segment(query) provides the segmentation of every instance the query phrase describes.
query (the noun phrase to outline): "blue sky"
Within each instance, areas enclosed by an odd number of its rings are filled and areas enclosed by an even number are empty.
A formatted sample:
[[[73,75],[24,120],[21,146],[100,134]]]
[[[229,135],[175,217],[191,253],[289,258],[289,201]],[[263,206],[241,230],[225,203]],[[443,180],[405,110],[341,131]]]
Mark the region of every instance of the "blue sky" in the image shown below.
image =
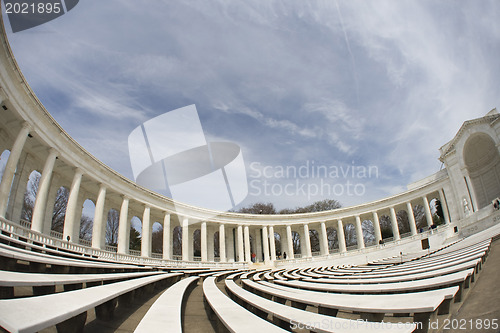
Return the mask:
[[[57,19],[35,28],[14,34],[7,30],[11,46],[25,76],[40,100],[67,132],[92,154],[128,178],[133,179],[126,140],[134,128],[163,113],[192,104],[196,105],[207,140],[233,142],[241,147],[250,186],[248,196],[240,205],[261,201],[272,202],[279,208],[301,206],[326,198],[338,199],[345,207],[402,192],[409,183],[439,171],[438,148],[451,139],[465,120],[480,117],[500,104],[500,30],[498,1],[315,1],[230,0],[168,1],[82,0],[73,10]],[[312,175],[312,165],[328,169],[328,174],[316,177]],[[304,177],[280,170],[297,171],[301,167],[309,169]],[[378,172],[361,173],[369,169]]]

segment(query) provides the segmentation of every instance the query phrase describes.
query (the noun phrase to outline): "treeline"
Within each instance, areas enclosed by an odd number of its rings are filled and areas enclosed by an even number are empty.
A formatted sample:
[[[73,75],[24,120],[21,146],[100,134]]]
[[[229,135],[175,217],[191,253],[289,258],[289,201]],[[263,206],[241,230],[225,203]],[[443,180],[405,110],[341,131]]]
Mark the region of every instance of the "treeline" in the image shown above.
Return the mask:
[[[273,203],[258,202],[234,211],[239,213],[256,214],[295,214],[317,212],[338,209],[342,207],[339,201],[332,199],[324,199],[302,207],[288,208],[277,210]],[[66,188],[61,187],[57,193],[52,216],[51,229],[62,234],[63,230],[69,192]],[[31,178],[25,195],[21,219],[31,221],[40,178],[39,174]],[[116,246],[118,241],[119,212],[113,209],[108,212],[106,227],[106,245]],[[92,237],[93,218],[83,214],[81,215],[79,239],[90,241]],[[162,253],[163,243],[163,228],[160,226],[152,231],[152,253]],[[413,211],[417,229],[427,229],[427,224],[424,208],[420,205],[414,205]],[[402,235],[410,232],[408,213],[404,210],[400,210],[396,214],[399,230]],[[379,220],[383,239],[389,238],[393,236],[390,216],[380,215]],[[172,238],[173,250],[173,255],[180,255],[182,247],[182,228],[173,228]],[[375,234],[372,222],[368,220],[362,221],[363,237],[367,244],[375,241]],[[355,227],[351,222],[343,226],[347,246],[353,246],[357,244]],[[129,249],[139,251],[141,247],[141,233],[131,225]],[[328,244],[330,250],[338,248],[337,228],[328,227],[327,232]],[[309,233],[312,251],[317,252],[320,248],[320,239],[318,231],[311,226]],[[193,231],[194,255],[199,257],[201,250],[201,233],[198,229]],[[444,222],[440,203],[436,201],[434,207],[433,222],[436,226]],[[298,233],[292,232],[294,253],[300,253],[300,237]],[[214,237],[214,256],[218,256],[219,241],[218,237]],[[279,233],[275,233],[275,241],[276,249],[281,249],[281,241]]]

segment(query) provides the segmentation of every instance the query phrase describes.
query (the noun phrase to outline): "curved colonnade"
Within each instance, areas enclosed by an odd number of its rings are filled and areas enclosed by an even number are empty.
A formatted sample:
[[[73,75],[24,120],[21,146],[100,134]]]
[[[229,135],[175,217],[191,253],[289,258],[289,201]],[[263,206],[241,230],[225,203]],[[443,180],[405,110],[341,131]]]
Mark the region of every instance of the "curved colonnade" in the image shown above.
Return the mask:
[[[412,242],[420,246],[420,239],[442,232],[436,241],[440,242],[492,215],[491,200],[498,194],[493,190],[485,189],[484,180],[493,171],[497,178],[500,173],[498,157],[498,114],[495,110],[481,118],[465,122],[455,138],[441,148],[441,159],[446,168],[427,178],[411,185],[409,190],[401,194],[366,204],[323,212],[288,215],[253,215],[212,211],[176,202],[140,186],[119,174],[92,156],[62,129],[38,100],[23,76],[15,60],[2,25],[0,59],[0,153],[10,151],[0,186],[0,224],[2,229],[12,231],[34,241],[51,244],[104,257],[111,257],[124,261],[190,265],[194,262],[193,231],[199,229],[201,243],[196,265],[243,266],[251,262],[254,251],[258,260],[272,264],[279,259],[277,253],[288,253],[285,264],[299,260],[323,259],[354,253],[375,251],[383,247],[389,247]],[[59,187],[66,187],[69,191],[62,235],[51,235],[51,216]],[[20,220],[27,185],[33,169],[39,171],[41,175],[30,224]],[[91,245],[79,240],[80,220],[83,204],[88,199],[95,203]],[[482,136],[496,148],[496,154],[484,163],[473,164],[484,155],[463,158],[462,154],[468,150],[477,151],[468,147],[473,140],[476,145],[483,145],[481,138],[468,140]],[[119,222],[117,248],[107,247],[105,241],[106,217],[111,208],[119,212]],[[132,216],[139,217],[142,224],[141,253],[129,251],[129,234]],[[161,255],[152,253],[152,224],[158,221],[163,227],[163,250]],[[433,219],[430,202],[435,199],[440,201],[444,217],[444,226],[438,228],[438,232],[432,230]],[[383,216],[391,221],[393,241],[380,246],[382,236],[379,220]],[[182,257],[174,257],[172,235],[176,227],[182,228]],[[399,230],[397,213],[401,211],[407,212],[410,233],[402,235]],[[413,210],[418,204],[423,208],[427,228],[417,228]],[[356,231],[356,247],[347,247],[344,230],[351,223]],[[368,244],[363,237],[363,221],[372,221],[375,239]],[[293,232],[300,234],[300,259],[294,256]],[[328,237],[330,228],[336,229],[339,249],[333,249]],[[313,251],[309,235],[314,230],[319,237],[319,251]],[[276,232],[280,235],[281,249],[277,249],[273,240]],[[218,237],[219,246],[218,257],[214,257],[214,237]]]

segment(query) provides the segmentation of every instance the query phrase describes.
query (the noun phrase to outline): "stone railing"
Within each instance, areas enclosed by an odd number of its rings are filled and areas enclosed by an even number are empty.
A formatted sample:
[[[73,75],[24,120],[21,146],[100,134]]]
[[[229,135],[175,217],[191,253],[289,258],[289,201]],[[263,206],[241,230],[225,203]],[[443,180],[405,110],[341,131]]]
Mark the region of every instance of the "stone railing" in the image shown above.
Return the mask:
[[[33,231],[30,229],[0,217],[0,229],[2,236],[11,238],[17,241],[26,243],[27,245],[32,244],[43,247],[48,247],[56,251],[60,250],[69,251],[90,257],[123,263],[129,263],[134,264],[155,266],[164,267],[202,267],[225,268],[245,268],[249,265],[245,263],[239,263],[231,262],[227,263],[215,262],[188,261],[176,260],[166,260],[158,258],[148,258],[140,256],[140,252],[131,250],[129,254],[121,254],[115,252],[116,247],[106,246],[107,250],[96,249],[80,244],[71,243],[55,237],[49,236]]]
[[[52,230],[50,232],[50,236],[58,239],[63,239],[63,234],[59,232]]]
[[[105,250],[109,252],[117,253],[117,247],[115,246],[109,245],[105,245]]]
[[[79,244],[89,247],[91,247],[91,242],[90,240],[82,239],[80,237],[79,242]]]
[[[429,237],[433,235],[447,233],[453,231],[449,224],[446,225],[441,225],[436,228],[425,231],[416,235],[411,235],[395,242],[392,237],[384,239],[384,244],[382,245],[374,244],[376,245],[366,246],[362,249],[358,249],[356,244],[349,247],[347,247],[347,252],[341,253],[338,248],[329,251],[329,254],[315,256],[308,258],[301,258],[299,254],[295,254],[294,259],[285,259],[276,261],[276,267],[285,267],[296,264],[307,263],[311,261],[319,263],[324,260],[331,264],[331,260],[348,256],[354,257],[361,254],[365,258],[365,254],[384,249],[400,246],[403,244],[408,244],[416,241],[420,244],[419,240]],[[397,253],[399,254],[399,249]]]
[[[135,250],[129,250],[129,254],[135,256],[141,256],[141,251]]]

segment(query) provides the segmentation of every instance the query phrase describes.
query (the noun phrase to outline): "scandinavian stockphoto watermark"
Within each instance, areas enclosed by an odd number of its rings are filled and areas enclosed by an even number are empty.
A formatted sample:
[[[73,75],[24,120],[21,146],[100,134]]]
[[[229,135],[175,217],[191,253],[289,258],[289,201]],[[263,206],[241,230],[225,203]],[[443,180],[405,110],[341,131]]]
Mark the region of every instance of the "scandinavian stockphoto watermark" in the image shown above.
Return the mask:
[[[3,0],[4,5],[3,8],[8,17],[11,28],[14,33],[26,30],[35,27],[53,20],[65,14],[75,7],[78,4],[79,0]]]
[[[310,322],[300,322],[292,320],[289,322],[291,330],[308,330],[313,331],[320,330],[327,330],[331,331],[338,330],[366,330],[384,332],[393,329],[419,329],[422,327],[422,323],[398,322],[397,323],[381,321],[382,322],[372,322],[361,319],[355,320],[341,319],[338,318],[334,319],[324,319],[320,321]]]
[[[328,165],[320,164],[313,160],[307,160],[298,165],[264,165],[259,162],[254,162],[250,164],[249,185],[249,194],[256,196],[300,196],[305,197],[309,200],[315,197],[334,196],[363,196],[366,192],[366,180],[379,177],[379,171],[377,166],[358,165],[353,160],[351,164],[343,165]]]

